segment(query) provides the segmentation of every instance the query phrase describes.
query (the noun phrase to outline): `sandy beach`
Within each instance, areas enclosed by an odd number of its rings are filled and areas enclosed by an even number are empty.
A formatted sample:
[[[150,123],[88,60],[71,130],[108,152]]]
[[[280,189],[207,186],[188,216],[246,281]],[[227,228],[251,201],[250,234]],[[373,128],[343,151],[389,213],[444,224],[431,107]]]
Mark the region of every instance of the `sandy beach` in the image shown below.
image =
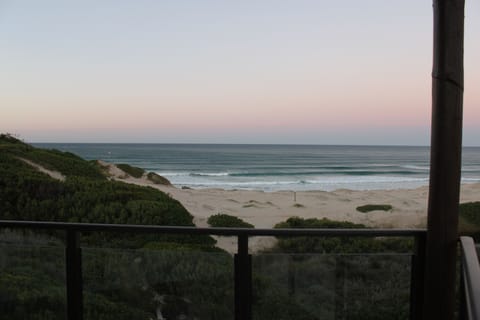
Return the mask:
[[[334,220],[347,221],[364,224],[371,227],[388,228],[412,228],[425,227],[426,223],[428,191],[427,186],[414,189],[378,190],[361,191],[342,189],[329,192],[323,191],[303,191],[299,192],[285,191],[271,192],[240,190],[206,189],[182,189],[171,186],[156,185],[143,178],[136,179],[131,177],[127,177],[115,166],[111,165],[110,173],[114,179],[130,183],[151,186],[169,194],[180,202],[194,217],[195,224],[200,227],[208,227],[207,220],[209,216],[219,213],[224,213],[238,217],[252,224],[257,228],[271,228],[290,217],[295,216],[306,218],[326,218]],[[460,202],[480,201],[480,184],[462,184]],[[359,212],[355,208],[367,204],[388,204],[392,206],[392,211],[374,211],[366,213]],[[252,246],[255,250],[270,245],[271,241],[267,239],[252,239]],[[235,244],[232,239],[221,239],[219,246],[231,251]]]

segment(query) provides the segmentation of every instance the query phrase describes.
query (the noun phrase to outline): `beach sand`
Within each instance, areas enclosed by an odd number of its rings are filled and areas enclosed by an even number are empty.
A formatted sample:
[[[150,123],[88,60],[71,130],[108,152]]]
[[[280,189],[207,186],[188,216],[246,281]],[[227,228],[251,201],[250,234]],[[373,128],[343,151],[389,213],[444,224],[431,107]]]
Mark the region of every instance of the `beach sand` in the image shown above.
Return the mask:
[[[323,191],[302,191],[298,192],[288,191],[271,192],[240,190],[206,189],[182,189],[171,186],[156,185],[144,178],[137,179],[123,175],[121,171],[113,165],[107,164],[112,166],[110,171],[113,179],[130,183],[151,186],[169,194],[180,202],[194,217],[195,224],[200,227],[208,227],[207,220],[209,216],[220,213],[236,216],[258,228],[272,228],[276,224],[294,216],[306,218],[321,218],[365,224],[370,227],[385,228],[421,228],[426,226],[427,212],[428,186],[415,189],[378,190],[360,191],[342,189],[329,192]],[[463,184],[461,190],[461,202],[480,201],[480,184]],[[388,204],[392,206],[392,211],[374,211],[366,213],[359,212],[355,208],[367,204]],[[256,251],[272,245],[274,239],[264,238],[254,238],[250,240],[251,251]],[[217,237],[219,247],[223,248],[230,252],[236,252],[236,238]]]

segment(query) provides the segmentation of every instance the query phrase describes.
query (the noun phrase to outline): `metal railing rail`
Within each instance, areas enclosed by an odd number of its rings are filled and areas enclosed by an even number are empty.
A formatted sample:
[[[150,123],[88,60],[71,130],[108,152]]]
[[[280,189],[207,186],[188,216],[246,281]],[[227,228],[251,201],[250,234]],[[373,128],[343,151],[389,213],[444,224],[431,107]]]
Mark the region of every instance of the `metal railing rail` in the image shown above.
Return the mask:
[[[349,237],[354,236],[383,237],[411,237],[424,236],[426,229],[309,229],[305,228],[301,229],[270,229],[236,228],[208,228],[177,226],[139,225],[115,224],[75,223],[32,221],[0,220],[0,228],[46,229],[60,230],[82,232],[99,232],[103,231],[114,232],[157,233],[168,234],[213,235],[234,236],[304,236],[345,236]]]
[[[460,237],[461,250],[462,256],[461,281],[462,298],[461,303],[461,319],[468,320],[480,320],[480,265],[477,254],[475,243],[471,237]]]
[[[421,320],[423,297],[425,257],[426,230],[422,229],[257,229],[235,228],[205,228],[174,226],[131,225],[107,224],[73,223],[30,221],[18,221],[0,220],[0,228],[47,230],[63,230],[66,234],[65,252],[67,304],[67,320],[83,320],[82,267],[82,252],[79,238],[81,232],[119,232],[201,235],[237,236],[238,250],[234,257],[235,299],[235,320],[249,320],[253,317],[251,311],[252,299],[252,266],[248,243],[249,237],[260,236],[280,236],[297,237],[301,236],[332,237],[413,237],[415,241],[412,257],[410,307],[410,319]]]

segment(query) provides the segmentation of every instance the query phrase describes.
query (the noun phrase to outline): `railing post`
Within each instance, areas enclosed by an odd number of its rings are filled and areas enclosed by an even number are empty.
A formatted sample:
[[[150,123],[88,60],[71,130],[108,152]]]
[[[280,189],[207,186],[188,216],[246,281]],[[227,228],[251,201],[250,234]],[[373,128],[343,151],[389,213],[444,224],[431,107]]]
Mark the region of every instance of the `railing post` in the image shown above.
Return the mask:
[[[426,248],[426,234],[416,235],[414,246],[414,252],[412,256],[411,269],[411,277],[410,300],[410,320],[421,320],[423,316],[424,283],[425,262]]]
[[[235,290],[235,320],[252,320],[252,266],[251,255],[248,254],[248,235],[243,234],[238,236],[238,253],[234,256]]]
[[[83,320],[83,307],[82,284],[82,268],[81,264],[82,260],[81,253],[81,249],[79,243],[79,236],[77,231],[71,230],[66,230],[66,247],[65,251],[66,267],[66,279],[67,301],[67,320]]]

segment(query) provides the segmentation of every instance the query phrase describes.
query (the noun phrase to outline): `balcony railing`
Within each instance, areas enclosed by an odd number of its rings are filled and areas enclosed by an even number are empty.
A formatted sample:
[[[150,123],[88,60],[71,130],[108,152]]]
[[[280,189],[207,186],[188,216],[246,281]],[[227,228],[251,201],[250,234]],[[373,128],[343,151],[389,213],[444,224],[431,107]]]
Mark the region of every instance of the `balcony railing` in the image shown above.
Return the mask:
[[[314,272],[322,272],[322,278],[334,278],[348,270],[345,264],[345,257],[333,256],[336,263],[335,272],[328,271],[328,266],[332,259],[332,255],[278,254],[264,255],[260,254],[254,255],[256,260],[252,264],[252,256],[249,252],[249,238],[262,236],[293,237],[406,237],[415,239],[411,254],[407,256],[410,267],[410,299],[409,315],[410,319],[422,319],[422,313],[424,254],[426,230],[366,229],[243,229],[182,227],[94,224],[16,221],[0,221],[0,229],[40,230],[63,231],[65,235],[65,248],[64,255],[67,320],[78,320],[83,319],[84,307],[83,303],[84,287],[82,264],[95,251],[108,255],[112,255],[112,250],[86,248],[80,247],[80,237],[82,233],[97,233],[104,232],[146,234],[209,235],[236,237],[238,246],[232,265],[233,271],[233,283],[234,319],[252,319],[253,291],[252,274],[261,274],[265,277],[271,270],[262,270],[265,261],[273,260],[277,267],[283,266],[287,269],[288,295],[292,294],[305,280],[298,275],[306,269],[291,262],[301,260],[314,265]],[[460,237],[462,259],[461,278],[460,319],[480,320],[480,266],[475,245],[470,237]],[[337,306],[350,302],[343,291],[343,297],[334,297],[336,314],[341,314]],[[388,255],[358,255],[353,260],[357,262],[366,257],[374,262]],[[393,258],[405,261],[405,255],[397,255]],[[194,253],[188,253],[191,259],[199,258]],[[116,252],[126,253],[128,249],[121,249]],[[7,259],[12,258],[7,251],[5,255]],[[351,262],[354,255],[346,255]],[[339,319],[334,314],[330,319]],[[220,262],[228,264],[229,259]],[[331,287],[339,287],[338,282]],[[297,267],[297,272],[291,272]],[[139,254],[135,252],[137,259]],[[335,294],[342,292],[337,290]],[[44,254],[44,250],[39,254]],[[336,301],[340,299],[340,304]]]
[[[65,232],[65,253],[66,311],[68,320],[82,320],[85,308],[83,303],[85,280],[82,276],[82,266],[93,249],[104,256],[112,253],[103,250],[80,247],[80,238],[82,233],[102,233],[106,232],[136,234],[210,235],[236,237],[238,248],[233,260],[233,281],[234,319],[252,319],[252,305],[258,309],[261,303],[268,306],[273,301],[268,301],[269,293],[255,293],[256,298],[264,302],[253,301],[253,275],[262,276],[263,281],[274,281],[270,274],[280,271],[271,269],[273,265],[277,270],[283,265],[289,271],[285,273],[287,288],[275,287],[275,294],[280,294],[284,289],[286,297],[293,297],[296,293],[302,301],[310,299],[307,304],[315,304],[313,298],[334,304],[333,311],[325,311],[323,318],[339,319],[344,309],[355,303],[349,299],[354,299],[354,293],[346,297],[345,273],[352,273],[351,278],[364,277],[369,267],[381,260],[386,263],[377,266],[373,273],[383,269],[388,269],[389,263],[400,263],[411,275],[399,282],[407,286],[410,304],[408,311],[410,319],[421,319],[423,291],[424,252],[426,231],[417,229],[404,230],[392,229],[244,229],[125,225],[42,222],[12,221],[0,221],[0,228],[5,229],[42,230],[61,231]],[[333,237],[337,238],[354,237],[384,238],[397,237],[414,239],[411,254],[402,254],[369,255],[369,253],[342,255],[341,251],[337,255],[315,254],[286,254],[254,255],[254,260],[249,250],[249,239],[253,237]],[[331,287],[334,292],[334,297],[318,288],[308,285],[308,292],[299,292],[302,286],[311,281],[308,277],[322,278],[322,285]],[[349,268],[355,263],[361,264],[360,268],[366,268],[360,273],[354,274]],[[332,277],[340,280],[330,284],[324,282]],[[262,270],[264,265],[268,265],[270,269]],[[163,257],[155,261],[165,261]],[[273,311],[261,311],[265,314]],[[311,312],[318,312],[319,307]],[[230,263],[225,259],[224,265]],[[129,250],[120,250],[121,253]]]

